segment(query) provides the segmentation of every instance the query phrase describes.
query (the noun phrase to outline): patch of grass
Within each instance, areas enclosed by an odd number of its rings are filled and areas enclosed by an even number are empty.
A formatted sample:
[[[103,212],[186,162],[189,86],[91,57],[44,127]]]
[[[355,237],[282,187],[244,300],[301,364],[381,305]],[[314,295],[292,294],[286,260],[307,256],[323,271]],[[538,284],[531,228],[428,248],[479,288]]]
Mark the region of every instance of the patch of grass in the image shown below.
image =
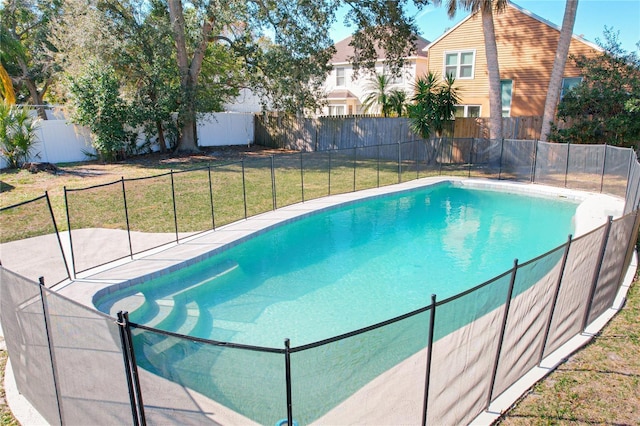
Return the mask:
[[[7,362],[8,356],[6,350],[0,350],[0,425],[7,426],[18,426],[19,424],[13,415],[11,411],[6,402],[5,396],[4,383],[4,378],[5,366]]]
[[[640,332],[640,287],[637,277],[628,294],[625,306],[597,336],[582,350],[578,352],[543,380],[537,384],[510,410],[496,423],[502,425],[529,425],[574,423],[636,425],[640,424]]]

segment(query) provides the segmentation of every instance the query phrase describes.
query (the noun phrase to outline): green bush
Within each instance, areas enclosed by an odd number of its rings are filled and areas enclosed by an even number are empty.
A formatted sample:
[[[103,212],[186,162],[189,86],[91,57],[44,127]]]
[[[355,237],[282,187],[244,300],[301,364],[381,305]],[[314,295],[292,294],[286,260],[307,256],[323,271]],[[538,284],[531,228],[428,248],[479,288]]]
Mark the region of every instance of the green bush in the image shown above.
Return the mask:
[[[9,105],[5,102],[0,102],[0,155],[7,161],[9,168],[18,168],[33,155],[33,148],[37,141],[35,133],[39,119],[34,119],[27,108]]]

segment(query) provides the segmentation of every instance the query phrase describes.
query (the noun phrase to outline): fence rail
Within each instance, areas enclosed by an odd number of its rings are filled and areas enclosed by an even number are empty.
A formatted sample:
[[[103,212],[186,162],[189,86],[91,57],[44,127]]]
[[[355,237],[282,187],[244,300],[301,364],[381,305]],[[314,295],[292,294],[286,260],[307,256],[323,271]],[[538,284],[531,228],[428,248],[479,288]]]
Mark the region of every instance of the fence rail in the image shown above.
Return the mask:
[[[493,141],[436,139],[323,152],[309,152],[244,161],[85,188],[66,192],[74,270],[113,259],[82,256],[83,252],[99,252],[82,233],[101,226],[119,227],[123,236],[116,241],[124,258],[146,248],[136,244],[136,232],[154,232],[173,243],[189,235],[268,210],[317,197],[400,182],[441,173],[547,183],[579,189],[597,190],[626,198],[625,215],[525,263],[516,262],[508,272],[444,301],[432,296],[431,303],[415,311],[335,338],[302,346],[286,341],[281,348],[250,347],[182,336],[129,322],[125,312],[116,319],[71,301],[46,287],[44,279],[22,277],[3,261],[0,286],[0,317],[19,389],[51,424],[99,423],[136,424],[176,423],[229,424],[253,422],[273,425],[286,418],[288,424],[372,422],[398,424],[463,424],[471,421],[526,372],[590,324],[612,304],[631,259],[639,226],[640,167],[632,151],[604,146],[586,148],[529,141]],[[17,219],[31,203],[1,210],[3,222],[28,228]],[[201,215],[183,210],[186,199],[197,202]],[[221,200],[236,196],[239,208],[229,211]],[[52,212],[45,205],[27,210],[43,210],[55,230]],[[144,210],[147,196],[161,209]],[[151,215],[151,223],[143,223],[144,215]]]

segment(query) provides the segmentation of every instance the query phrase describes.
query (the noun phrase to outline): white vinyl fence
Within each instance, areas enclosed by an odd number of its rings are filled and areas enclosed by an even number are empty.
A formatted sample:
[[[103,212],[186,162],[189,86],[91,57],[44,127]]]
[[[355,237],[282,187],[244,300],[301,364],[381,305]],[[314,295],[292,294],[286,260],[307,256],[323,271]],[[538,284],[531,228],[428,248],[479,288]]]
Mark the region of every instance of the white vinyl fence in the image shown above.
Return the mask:
[[[53,116],[52,119],[39,121],[36,133],[38,142],[34,146],[33,155],[28,161],[37,162],[62,163],[88,160],[88,154],[96,154],[91,145],[91,137],[89,131],[84,127],[75,125],[63,118]],[[250,144],[254,142],[254,115],[250,113],[210,113],[198,119],[198,144],[202,147]],[[0,167],[4,168],[7,164],[4,158],[0,158]]]

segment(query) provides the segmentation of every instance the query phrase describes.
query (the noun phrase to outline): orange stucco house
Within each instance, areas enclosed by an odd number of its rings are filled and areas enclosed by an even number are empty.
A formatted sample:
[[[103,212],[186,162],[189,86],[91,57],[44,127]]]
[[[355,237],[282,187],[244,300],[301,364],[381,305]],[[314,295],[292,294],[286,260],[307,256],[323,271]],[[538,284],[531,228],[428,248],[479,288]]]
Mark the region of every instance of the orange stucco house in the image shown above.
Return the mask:
[[[533,116],[542,116],[551,73],[560,33],[560,27],[510,2],[502,13],[494,13],[494,21],[499,65],[502,84],[503,116],[508,117]],[[428,70],[442,76],[449,72],[455,75],[462,101],[456,113],[456,117],[489,117],[489,94],[488,75],[481,18],[479,13],[470,15],[423,49],[428,57]],[[592,55],[602,51],[597,45],[574,35],[571,42],[569,55]],[[568,60],[564,71],[563,90],[567,89],[581,80],[580,70],[575,67],[572,60]]]

